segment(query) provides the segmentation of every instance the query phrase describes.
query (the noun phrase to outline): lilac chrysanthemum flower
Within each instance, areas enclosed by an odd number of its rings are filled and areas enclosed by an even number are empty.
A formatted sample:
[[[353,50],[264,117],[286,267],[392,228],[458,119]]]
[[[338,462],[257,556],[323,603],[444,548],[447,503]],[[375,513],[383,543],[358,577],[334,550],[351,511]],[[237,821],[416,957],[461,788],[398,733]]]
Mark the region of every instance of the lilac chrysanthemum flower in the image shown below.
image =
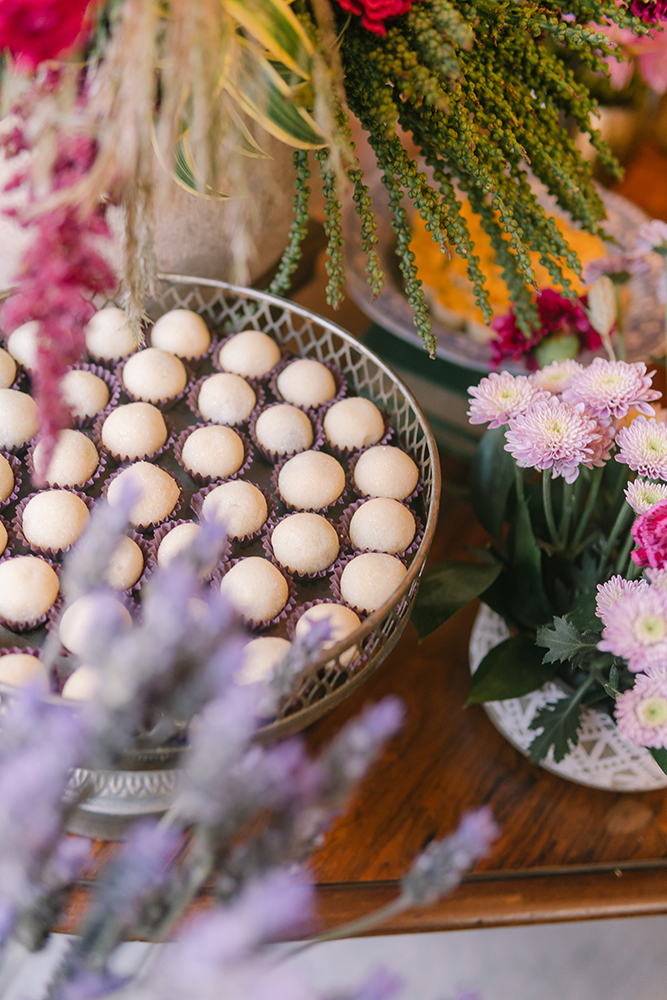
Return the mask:
[[[513,456],[520,467],[536,468],[542,470],[551,469],[554,477],[562,476],[569,484],[577,478],[581,464],[590,465],[595,456],[600,436],[597,421],[585,413],[583,403],[572,407],[554,396],[536,403],[525,413],[517,415],[510,422],[510,428],[506,433],[507,443],[505,447]]]
[[[667,499],[667,484],[654,482],[638,478],[633,482],[628,484],[625,490],[625,495],[627,502],[637,514],[644,514],[660,501]]]
[[[619,730],[622,736],[641,746],[656,748],[667,748],[667,674],[650,677],[643,675],[637,677],[633,688],[621,694],[616,701],[614,712]]]
[[[545,397],[545,393],[526,376],[513,376],[506,371],[500,374],[492,372],[488,378],[483,378],[477,386],[470,387],[468,391],[472,398],[468,415],[471,424],[489,423],[489,430],[498,427],[509,422],[510,418],[525,411],[536,400]]]
[[[645,574],[651,587],[663,590],[667,590],[667,567],[659,568],[661,569],[647,567],[645,570]]]
[[[661,220],[654,220],[644,224],[639,229],[635,244],[635,249],[637,253],[642,253],[655,252],[667,255],[667,223]]]
[[[648,263],[643,257],[625,252],[619,254],[602,256],[591,261],[585,266],[582,276],[583,280],[586,285],[592,284],[605,274],[611,277],[627,277],[645,272],[651,268]]]
[[[646,478],[667,480],[667,425],[640,415],[629,426],[621,428],[616,437],[616,443],[619,450],[615,457],[617,461],[627,464],[630,468]]]
[[[563,392],[574,375],[583,370],[583,366],[573,359],[567,359],[563,361],[555,361],[532,373],[530,377],[532,383],[548,393],[559,394]]]
[[[632,672],[660,670],[667,664],[667,591],[645,586],[626,591],[619,600],[614,601],[614,613],[607,621],[597,648],[604,652],[610,652],[626,660]]]
[[[623,361],[612,361],[596,357],[591,364],[573,376],[563,394],[563,399],[570,404],[584,403],[588,411],[603,419],[614,417],[621,420],[633,408],[647,416],[653,416],[655,412],[649,401],[660,398],[661,393],[651,388],[652,375],[646,375],[646,366],[642,361],[630,364]]]
[[[616,575],[606,582],[597,586],[596,607],[596,614],[606,625],[608,612],[616,606],[617,602],[623,598],[625,594],[643,587],[647,587],[646,580],[627,580],[620,575]]]

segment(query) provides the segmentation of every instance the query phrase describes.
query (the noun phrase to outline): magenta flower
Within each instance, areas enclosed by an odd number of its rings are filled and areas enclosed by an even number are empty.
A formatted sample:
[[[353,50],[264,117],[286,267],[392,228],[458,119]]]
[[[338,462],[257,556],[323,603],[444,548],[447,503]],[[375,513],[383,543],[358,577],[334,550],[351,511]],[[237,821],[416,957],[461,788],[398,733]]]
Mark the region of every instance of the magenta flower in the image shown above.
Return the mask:
[[[637,514],[645,514],[660,501],[667,499],[667,484],[663,483],[656,483],[639,478],[628,484],[625,490],[625,496],[628,503]]]
[[[667,0],[632,0],[631,7],[631,12],[645,22],[655,24],[661,19],[667,17]]]
[[[525,411],[531,404],[540,399],[546,398],[546,394],[526,376],[513,376],[506,371],[501,374],[491,373],[488,378],[483,378],[477,386],[469,387],[468,392],[473,397],[468,414],[471,424],[489,423],[489,430],[504,425],[514,416]]]
[[[567,359],[563,361],[555,361],[532,373],[530,377],[532,383],[547,392],[560,395],[569,384],[572,377],[577,373],[583,370],[583,366],[573,359]]]
[[[655,569],[659,569],[667,566],[667,498],[658,502],[645,513],[638,516],[632,527],[632,535],[637,546],[631,557],[637,566],[648,566]]]
[[[654,409],[648,402],[659,398],[662,393],[651,388],[653,372],[647,376],[645,363],[641,362],[629,364],[623,361],[611,361],[598,357],[589,365],[573,376],[563,394],[563,400],[571,404],[584,403],[588,411],[604,419],[611,417],[623,419],[632,407],[646,416],[654,416]]]
[[[8,50],[21,66],[34,70],[41,61],[54,59],[84,42],[86,34],[86,12],[91,0],[5,0],[0,1],[0,48]]]
[[[626,660],[632,672],[647,671],[664,668],[667,663],[667,591],[646,586],[627,591],[614,603],[614,612],[607,621],[597,648],[604,652],[610,652]]]
[[[576,479],[582,464],[590,467],[600,450],[600,431],[598,422],[586,413],[583,404],[571,406],[555,396],[535,403],[524,413],[519,414],[510,420],[510,428],[507,432],[505,449],[511,453],[519,466],[544,470],[550,469],[554,478],[562,476],[569,484]]]
[[[667,425],[660,423],[653,418],[649,419],[639,415],[629,426],[620,428],[615,440],[619,450],[615,457],[617,461],[625,464],[645,478],[667,480]]]
[[[636,678],[634,687],[620,695],[615,704],[614,712],[619,730],[622,736],[641,746],[656,748],[667,748],[667,675],[651,676],[640,675]]]
[[[636,580],[630,581],[619,575],[615,575],[606,583],[597,585],[596,608],[596,614],[606,625],[609,614],[616,605],[626,594],[649,585],[644,580]]]
[[[497,336],[490,341],[492,366],[496,367],[504,360],[510,358],[516,361],[525,360],[526,365],[532,369],[537,369],[538,365],[533,353],[536,346],[547,336],[558,336],[575,335],[579,341],[580,349],[598,350],[602,343],[599,335],[591,325],[584,309],[587,301],[585,296],[573,302],[551,288],[546,288],[538,293],[536,302],[539,318],[539,326],[528,338],[519,327],[513,310],[503,316],[494,318],[491,325]]]
[[[413,0],[338,0],[341,7],[345,10],[354,14],[362,16],[362,25],[367,29],[377,35],[384,36],[387,32],[383,21],[388,18],[393,18],[407,13],[412,5]]]

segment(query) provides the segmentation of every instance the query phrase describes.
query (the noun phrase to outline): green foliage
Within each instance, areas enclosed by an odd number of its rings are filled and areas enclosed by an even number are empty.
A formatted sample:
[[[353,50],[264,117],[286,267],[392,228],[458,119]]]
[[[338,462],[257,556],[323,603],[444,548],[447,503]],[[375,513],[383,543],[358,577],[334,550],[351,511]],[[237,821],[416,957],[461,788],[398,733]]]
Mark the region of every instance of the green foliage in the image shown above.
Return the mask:
[[[344,298],[342,289],[345,281],[343,252],[344,240],[342,234],[342,219],[341,214],[342,204],[337,195],[336,178],[335,172],[328,166],[329,150],[323,149],[316,151],[315,156],[320,164],[320,175],[323,182],[323,192],[325,200],[325,232],[328,238],[326,268],[329,279],[326,290],[327,302],[334,308],[338,308]]]
[[[530,723],[530,730],[542,730],[532,741],[529,749],[530,759],[537,764],[547,756],[551,747],[553,747],[553,756],[556,763],[560,762],[578,743],[578,730],[580,721],[584,688],[582,687],[570,697],[562,698],[542,708]]]
[[[416,627],[421,641],[458,611],[488,588],[497,577],[501,567],[499,563],[479,565],[474,563],[458,561],[447,561],[439,564],[424,572],[412,614],[412,620]]]
[[[307,153],[301,150],[296,150],[294,154],[294,164],[296,173],[294,202],[294,218],[290,230],[288,243],[280,262],[277,272],[269,286],[269,291],[275,294],[281,294],[289,288],[291,274],[294,272],[302,255],[301,247],[307,231],[309,217],[308,210],[308,199],[311,192],[307,182],[310,176]]]
[[[524,633],[519,633],[494,646],[486,655],[472,677],[467,705],[511,698],[521,697],[539,688],[554,675],[554,668],[544,663],[541,654],[531,636]]]
[[[473,511],[482,525],[499,544],[502,538],[502,527],[505,516],[509,494],[515,481],[515,464],[513,458],[505,449],[505,429],[501,427],[487,431],[480,441],[471,463],[470,476],[470,498]]]
[[[583,660],[592,652],[597,651],[598,633],[581,633],[570,621],[560,617],[555,617],[553,621],[553,628],[547,627],[542,627],[537,630],[536,642],[538,646],[546,648],[547,652],[544,656],[544,662],[551,664],[558,662],[571,662],[575,666],[580,666]]]
[[[553,610],[544,588],[542,560],[542,550],[537,546],[527,501],[523,496],[517,500],[508,538],[508,553],[510,561],[507,583],[511,596],[514,619],[524,626],[533,627],[549,621],[553,615]]]
[[[660,748],[649,748],[650,753],[663,772],[667,774],[667,750]]]

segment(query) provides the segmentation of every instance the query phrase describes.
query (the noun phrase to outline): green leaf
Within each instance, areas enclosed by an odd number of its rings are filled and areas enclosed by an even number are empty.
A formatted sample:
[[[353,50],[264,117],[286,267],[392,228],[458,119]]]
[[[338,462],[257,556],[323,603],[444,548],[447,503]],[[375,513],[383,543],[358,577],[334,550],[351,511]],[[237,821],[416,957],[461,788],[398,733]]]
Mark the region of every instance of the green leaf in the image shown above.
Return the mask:
[[[533,639],[525,633],[519,633],[494,646],[484,658],[472,677],[469,696],[466,705],[498,700],[520,697],[540,687],[553,676],[554,668],[544,664],[541,651],[537,648]]]
[[[663,772],[667,774],[667,750],[662,748],[649,748],[649,752]]]
[[[575,602],[572,608],[565,617],[581,632],[591,631],[600,633],[604,627],[604,623],[597,617],[596,610],[596,592],[582,594]]]
[[[560,762],[578,743],[578,735],[584,686],[570,697],[561,699],[542,708],[531,722],[529,729],[543,729],[532,742],[529,748],[530,760],[537,764],[546,758],[550,748],[553,747],[553,756],[556,763]]]
[[[312,67],[312,45],[303,27],[287,3],[282,0],[223,0],[224,6],[249,35],[253,37],[276,59],[305,79],[310,78]]]
[[[527,502],[524,498],[518,498],[508,538],[508,551],[510,559],[510,592],[507,597],[511,605],[513,617],[522,624],[533,627],[551,620],[553,616],[553,611],[545,594],[542,576],[542,554],[536,543]]]
[[[582,634],[567,618],[555,617],[553,621],[553,627],[538,627],[536,641],[537,645],[546,648],[547,652],[544,656],[544,663],[573,662],[580,661],[583,655],[597,650],[598,634],[592,633]]]
[[[457,612],[489,587],[499,574],[501,567],[500,563],[480,565],[475,563],[459,561],[448,561],[437,564],[423,574],[411,619],[416,627],[421,641]]]
[[[471,502],[475,515],[486,530],[500,543],[502,536],[502,527],[506,512],[508,496],[515,479],[515,470],[514,461],[510,454],[504,450],[505,440],[505,429],[501,427],[486,432],[479,443],[471,464],[470,481],[470,492]]]

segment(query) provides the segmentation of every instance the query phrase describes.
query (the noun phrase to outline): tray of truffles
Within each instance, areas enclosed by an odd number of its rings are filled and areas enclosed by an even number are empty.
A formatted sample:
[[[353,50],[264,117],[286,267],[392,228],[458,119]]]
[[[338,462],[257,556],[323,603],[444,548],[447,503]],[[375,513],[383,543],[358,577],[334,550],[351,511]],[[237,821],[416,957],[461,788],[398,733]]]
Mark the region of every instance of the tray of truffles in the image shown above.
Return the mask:
[[[319,657],[295,679],[294,689],[261,731],[268,738],[302,729],[342,700],[376,669],[397,640],[411,609],[437,517],[439,473],[435,442],[416,401],[385,364],[344,330],[281,298],[215,281],[164,275],[158,297],[149,305],[145,344],[136,347],[124,312],[110,302],[91,319],[86,335],[87,357],[64,376],[63,390],[74,416],[74,427],[61,433],[41,488],[35,487],[31,473],[40,463],[36,406],[30,394],[36,347],[36,326],[27,324],[8,336],[0,363],[0,687],[38,680],[49,695],[74,701],[90,697],[95,675],[77,659],[90,610],[85,596],[62,611],[58,577],[63,556],[76,545],[99,497],[114,505],[129,481],[136,489],[128,531],[114,555],[107,577],[119,629],[132,627],[133,617],[141,614],[141,590],[156,566],[165,566],[193,541],[205,519],[223,519],[229,537],[223,558],[206,568],[206,584],[226,595],[248,625],[249,637],[239,668],[239,683],[257,683],[269,677],[294,640],[326,616],[331,635]],[[62,653],[50,677],[40,662],[40,644],[55,631]]]

